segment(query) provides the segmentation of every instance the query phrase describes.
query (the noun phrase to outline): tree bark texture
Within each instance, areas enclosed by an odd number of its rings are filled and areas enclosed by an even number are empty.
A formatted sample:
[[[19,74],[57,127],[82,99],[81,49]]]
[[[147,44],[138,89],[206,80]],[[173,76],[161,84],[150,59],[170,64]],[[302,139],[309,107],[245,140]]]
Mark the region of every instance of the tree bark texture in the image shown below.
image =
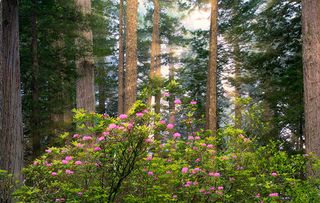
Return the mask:
[[[124,112],[127,113],[136,101],[137,87],[137,18],[138,0],[127,0],[126,20],[126,63],[125,86],[125,105]]]
[[[320,156],[320,2],[317,0],[302,0],[302,15],[303,37],[303,55],[304,77],[304,93],[305,115],[305,127],[306,149],[306,153],[313,153],[318,156]],[[317,172],[309,170],[308,172],[310,176],[320,175],[320,171]]]
[[[211,0],[211,16],[210,35],[209,58],[208,76],[207,87],[206,110],[206,129],[210,130],[212,131],[212,135],[215,136],[216,135],[217,127],[217,20],[218,4],[217,0]]]
[[[18,180],[22,180],[21,170],[23,165],[23,140],[22,109],[21,102],[20,79],[19,41],[19,29],[18,0],[2,0],[2,18],[1,25],[2,23],[1,36],[1,64],[0,68],[1,94],[1,117],[0,124],[1,128],[0,137],[0,168],[8,171],[14,175]]]
[[[90,28],[86,29],[80,30],[80,36],[77,40],[77,45],[82,54],[77,57],[76,63],[76,67],[78,76],[77,83],[76,92],[77,108],[82,108],[90,112],[95,112],[95,95],[94,76],[94,72],[93,47],[93,39],[92,32]],[[91,15],[91,0],[75,0],[75,2],[81,12],[85,15]]]
[[[124,113],[124,59],[123,40],[123,0],[120,0],[119,11],[119,55],[118,74],[118,113],[119,115],[123,113]]]

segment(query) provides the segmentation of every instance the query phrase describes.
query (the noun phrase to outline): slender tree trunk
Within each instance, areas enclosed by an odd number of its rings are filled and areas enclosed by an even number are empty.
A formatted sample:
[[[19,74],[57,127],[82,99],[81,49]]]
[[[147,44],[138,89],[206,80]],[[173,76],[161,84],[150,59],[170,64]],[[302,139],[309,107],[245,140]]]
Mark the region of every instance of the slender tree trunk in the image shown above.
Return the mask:
[[[216,135],[217,127],[217,30],[218,4],[217,0],[211,0],[211,15],[210,38],[209,56],[208,79],[207,83],[206,114],[206,129],[211,130],[213,134],[211,135],[215,136]]]
[[[32,104],[31,123],[32,145],[33,156],[34,158],[39,155],[41,148],[41,137],[39,129],[40,118],[39,117],[40,113],[39,108],[39,73],[38,52],[38,47],[37,38],[38,40],[37,31],[37,0],[32,0],[32,15],[31,19],[32,41],[31,45],[32,59],[32,73],[33,71],[32,80]]]
[[[123,113],[124,113],[124,59],[123,40],[123,0],[120,0],[119,11],[119,56],[118,75],[118,113],[119,115]]]
[[[174,123],[175,121],[175,105],[174,101],[175,99],[175,95],[173,93],[169,93],[171,94],[169,98],[169,123]],[[174,59],[173,52],[172,48],[170,48],[169,59],[169,80],[170,82],[174,80],[175,72],[174,63]]]
[[[137,16],[138,4],[138,0],[127,0],[126,21],[127,19],[126,26],[126,63],[125,86],[125,105],[124,112],[127,113],[133,105],[136,100],[137,88]]]
[[[159,26],[160,28],[160,8],[159,1],[157,0],[153,0],[154,4],[154,12],[153,27],[153,31],[155,34],[155,76],[159,82],[160,79],[161,81],[161,46],[160,31]],[[161,91],[159,90],[160,91],[156,92],[155,99],[155,111],[156,113],[160,113],[160,109],[161,107],[160,103],[161,99]],[[158,86],[157,89],[161,89]]]
[[[313,153],[318,156],[320,156],[320,87],[320,2],[317,0],[302,0],[302,15],[303,37],[303,58],[304,64],[304,93],[305,115],[305,124],[306,146],[306,153]],[[312,171],[309,166],[308,175],[311,176],[320,176],[320,171]]]
[[[82,108],[88,111],[93,112],[95,111],[95,99],[94,76],[94,70],[93,49],[92,51],[93,45],[93,38],[91,28],[83,30],[79,32],[81,37],[77,39],[77,44],[80,51],[81,49],[81,55],[78,56],[76,63],[76,65],[78,76],[76,92],[77,108]],[[91,15],[91,0],[75,0],[76,4],[83,14],[84,15]]]
[[[2,4],[2,18],[1,25],[2,23],[1,36],[1,48],[0,46],[1,54],[0,78],[1,84],[1,89],[0,91],[2,95],[1,104],[1,117],[0,124],[1,128],[0,135],[0,168],[8,171],[14,175],[18,180],[22,180],[22,175],[21,171],[23,164],[23,139],[22,116],[20,81],[20,71],[19,48],[19,29],[18,0],[2,0],[0,4]],[[7,202],[11,202],[9,199]]]
[[[235,67],[235,127],[237,128],[241,128],[242,124],[241,119],[242,121],[242,117],[241,104],[237,100],[241,98],[241,91],[240,87],[241,85],[240,81],[241,73],[241,69],[240,54],[240,49],[239,44],[236,40],[234,47],[234,51]]]

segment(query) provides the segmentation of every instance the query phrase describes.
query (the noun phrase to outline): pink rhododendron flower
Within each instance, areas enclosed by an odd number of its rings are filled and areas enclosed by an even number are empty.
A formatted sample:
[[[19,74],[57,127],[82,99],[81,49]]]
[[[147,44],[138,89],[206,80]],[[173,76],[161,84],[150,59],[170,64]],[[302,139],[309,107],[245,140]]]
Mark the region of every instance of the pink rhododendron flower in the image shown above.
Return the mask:
[[[192,136],[188,136],[188,140],[194,140],[194,137]]]
[[[169,123],[167,126],[168,129],[173,129],[174,128],[174,124]]]
[[[144,114],[141,112],[137,112],[139,113],[136,113],[137,118],[138,117],[142,117]]]
[[[195,186],[197,186],[199,183],[196,181],[194,181],[193,184]]]
[[[181,137],[181,134],[177,132],[173,134],[173,136],[175,139]]]
[[[91,140],[92,140],[92,137],[90,136],[85,136],[82,138],[84,141]]]
[[[258,198],[262,197],[261,196],[260,193],[257,193],[255,197]]]
[[[77,142],[76,147],[81,148],[85,145],[84,144],[78,143]]]
[[[49,154],[53,151],[49,149],[46,149],[45,152]]]
[[[52,166],[52,164],[47,162],[46,160],[45,165],[45,166],[49,166],[48,167]]]
[[[35,166],[39,165],[39,162],[38,161],[34,161],[33,164]]]
[[[72,156],[67,156],[66,155],[65,160],[70,161],[73,159]]]
[[[177,197],[177,195],[172,195],[172,198],[176,199]]]
[[[220,173],[217,172],[212,175],[215,177],[220,177],[221,176]]]
[[[151,156],[147,156],[146,160],[149,161],[150,161],[154,158]]]
[[[129,130],[133,128],[133,123],[129,123],[128,126],[128,128]]]
[[[95,147],[94,150],[94,152],[102,150],[100,147]]]
[[[200,189],[199,192],[204,193],[207,191],[204,189]]]
[[[191,148],[196,151],[197,149],[198,151],[198,147],[193,146],[195,147]]]
[[[155,174],[151,171],[150,170],[147,174],[149,175],[147,176],[153,176]]]
[[[73,138],[79,138],[81,136],[79,134],[75,134],[74,133]]]
[[[184,174],[188,172],[188,168],[187,167],[183,167],[181,171],[183,174],[184,172]]]
[[[208,146],[204,143],[199,144],[203,147],[204,147]]]
[[[75,165],[82,165],[82,162],[78,160],[78,161],[75,162]]]
[[[51,175],[53,176],[57,176],[57,173],[56,172],[52,172]]]
[[[144,112],[142,113],[146,113],[150,112],[146,109],[142,111]]]
[[[61,163],[64,164],[68,164],[68,161],[66,160],[62,160]]]
[[[59,198],[55,199],[55,202],[65,202],[65,199],[63,198]]]
[[[173,102],[176,104],[181,104],[182,103],[180,99],[177,99]]]
[[[150,138],[148,138],[144,140],[146,141],[144,142],[148,143],[152,143],[154,141]]]
[[[213,145],[212,144],[208,144],[207,147],[209,148],[213,148]]]
[[[185,185],[183,186],[187,187],[191,187],[189,186],[193,183],[191,181],[187,181]]]
[[[201,161],[201,158],[197,158],[195,161],[195,163],[197,163]]]
[[[197,104],[197,101],[192,100],[190,103],[190,104],[195,105]]]
[[[201,139],[198,135],[197,137],[196,135],[195,140],[200,140]]]
[[[163,125],[167,123],[166,122],[165,120],[160,120],[159,123]]]
[[[211,191],[215,190],[215,187],[210,187],[209,190],[211,190]]]
[[[71,170],[67,169],[66,171],[65,169],[65,173],[69,175],[73,174],[75,173]]]
[[[219,190],[223,190],[225,188],[222,186],[218,186],[217,190],[218,189]]]
[[[105,136],[109,135],[111,133],[109,132],[103,132],[102,134]]]
[[[127,119],[129,117],[125,114],[122,114],[118,117],[121,119]]]
[[[105,137],[102,136],[97,139],[100,141],[101,141],[105,140]]]
[[[118,127],[119,126],[113,123],[109,125],[108,128],[111,129],[117,129]]]
[[[194,174],[202,170],[199,168],[195,168],[192,170],[192,174]]]
[[[271,175],[274,177],[278,175],[277,173],[273,172]]]
[[[278,197],[280,195],[277,193],[271,193],[270,192],[269,197]]]
[[[173,172],[171,171],[166,171],[166,174],[171,174]]]
[[[165,97],[169,97],[170,95],[170,93],[168,92],[164,92],[163,95]]]
[[[81,192],[76,193],[79,195],[77,196],[82,196],[84,194]]]

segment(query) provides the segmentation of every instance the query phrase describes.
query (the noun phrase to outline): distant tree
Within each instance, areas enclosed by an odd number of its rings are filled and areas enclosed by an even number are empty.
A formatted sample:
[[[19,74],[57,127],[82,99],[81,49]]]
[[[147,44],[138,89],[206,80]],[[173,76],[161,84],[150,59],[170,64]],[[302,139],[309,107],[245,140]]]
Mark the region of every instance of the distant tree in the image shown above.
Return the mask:
[[[218,1],[216,0],[211,0],[211,7],[210,30],[210,34],[209,57],[209,61],[208,74],[207,87],[206,110],[206,129],[211,130],[214,136],[216,135],[217,127],[217,45],[218,23]]]
[[[136,100],[137,92],[137,18],[138,0],[128,0],[126,6],[126,62],[125,85],[125,105],[124,112],[127,113],[130,109]]]
[[[0,90],[1,94],[0,105],[1,114],[0,127],[0,169],[5,170],[14,175],[18,180],[22,181],[22,174],[21,172],[23,164],[23,138],[22,113],[20,83],[20,70],[19,47],[19,29],[18,0],[4,0],[0,2],[1,6],[1,18],[0,47],[1,50],[0,55]],[[11,200],[0,200],[2,202],[11,202]]]
[[[76,66],[77,70],[78,77],[77,82],[77,108],[83,108],[88,111],[94,112],[96,103],[95,98],[94,72],[93,47],[93,40],[92,31],[89,25],[88,27],[81,27],[81,33],[80,38],[77,39],[77,43],[79,50],[83,50],[79,56],[77,56]],[[76,4],[83,15],[91,15],[91,0],[75,0]]]
[[[159,80],[161,76],[161,70],[160,41],[160,8],[159,1],[157,0],[153,0],[153,8],[154,6],[153,13],[153,22],[152,39],[150,53],[150,79],[153,80]],[[155,112],[158,113],[160,112],[160,105],[161,93],[157,92],[156,91],[155,100]],[[160,87],[156,88],[159,89],[159,88]]]
[[[120,0],[119,9],[119,55],[118,74],[118,114],[120,114],[124,113],[124,61],[123,38],[123,0]]]
[[[304,77],[304,91],[305,113],[305,124],[306,146],[306,153],[313,153],[318,156],[320,156],[320,87],[320,4],[318,0],[302,0],[302,15],[303,37],[303,55]],[[316,172],[309,170],[309,176],[320,176],[320,171]]]

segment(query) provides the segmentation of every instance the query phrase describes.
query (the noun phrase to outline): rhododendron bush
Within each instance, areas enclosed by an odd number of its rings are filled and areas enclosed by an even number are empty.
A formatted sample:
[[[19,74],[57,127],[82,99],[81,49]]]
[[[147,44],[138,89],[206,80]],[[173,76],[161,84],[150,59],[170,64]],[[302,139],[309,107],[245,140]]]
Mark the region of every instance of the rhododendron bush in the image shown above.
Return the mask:
[[[197,105],[196,101],[188,102],[185,106],[181,100],[176,100],[177,108],[175,123],[167,123],[168,115],[156,115],[141,102],[137,102],[128,115],[123,114],[115,118],[104,115],[94,114],[87,114],[79,109],[74,116],[78,132],[74,134],[65,134],[60,137],[65,143],[64,147],[49,147],[42,156],[25,169],[25,184],[16,193],[17,198],[23,202],[170,202],[297,202],[317,202],[319,198],[319,180],[305,180],[305,167],[306,157],[302,155],[289,155],[285,152],[280,150],[275,143],[262,147],[255,144],[254,135],[246,136],[243,131],[229,127],[222,129],[215,138],[209,132],[202,130],[198,124],[203,122],[193,117]]]

